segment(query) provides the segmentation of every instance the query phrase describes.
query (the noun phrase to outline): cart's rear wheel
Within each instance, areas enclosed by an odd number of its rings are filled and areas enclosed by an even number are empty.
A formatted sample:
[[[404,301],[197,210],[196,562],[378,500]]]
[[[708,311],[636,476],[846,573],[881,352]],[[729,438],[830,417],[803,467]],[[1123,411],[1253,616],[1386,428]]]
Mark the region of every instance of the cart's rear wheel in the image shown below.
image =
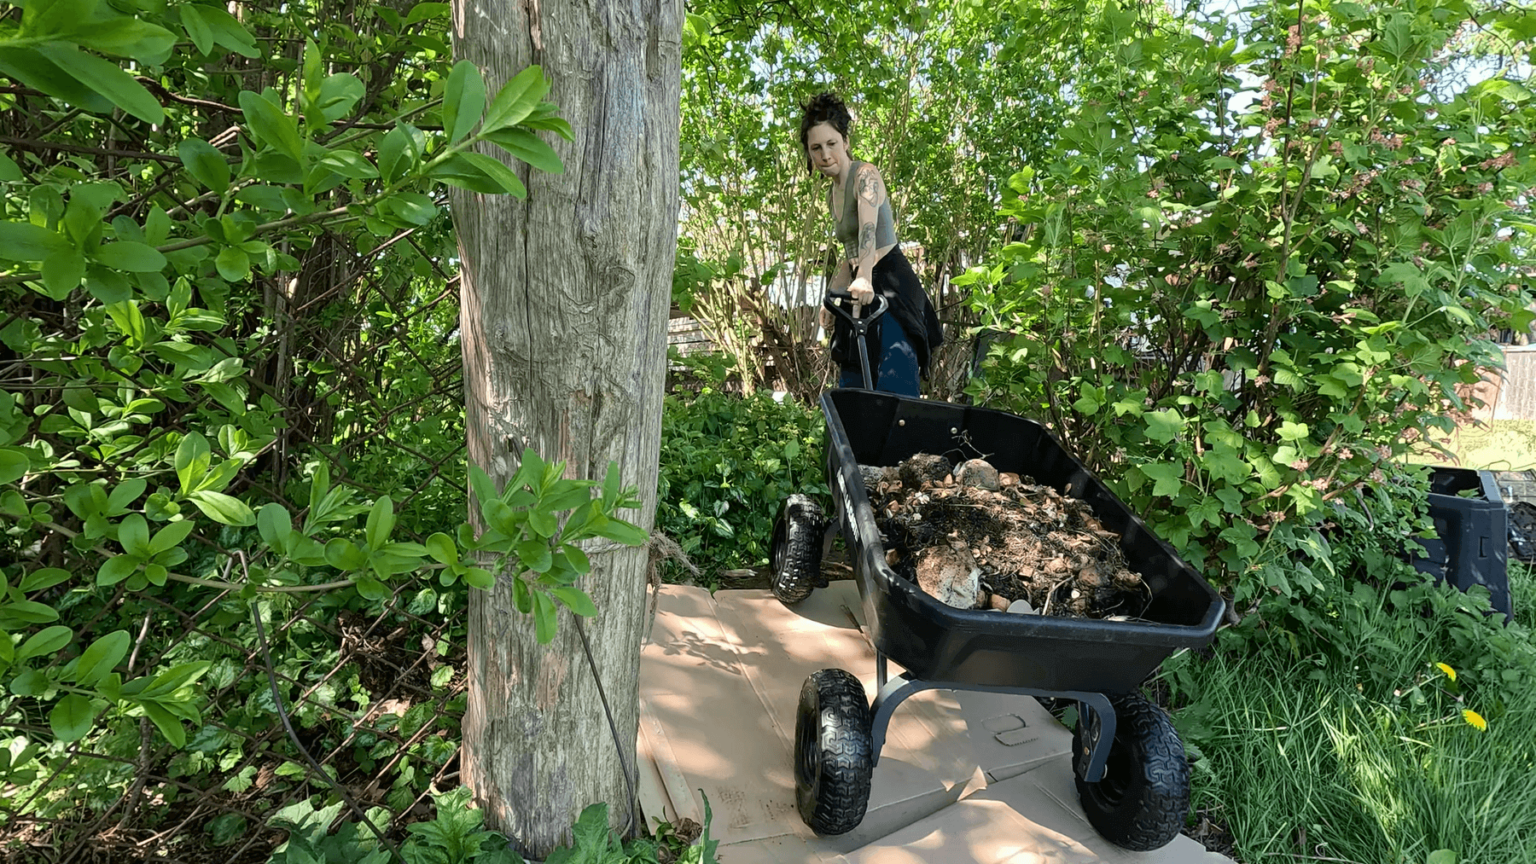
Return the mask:
[[[802,687],[796,721],[794,768],[797,805],[802,820],[819,835],[843,834],[859,825],[865,814],[870,793],[873,762],[871,719],[863,685],[855,676],[841,669],[821,669],[807,678]]]
[[[1080,732],[1086,715],[1080,707],[1078,726],[1073,737],[1073,763],[1076,786],[1087,819],[1103,837],[1123,848],[1139,851],[1157,850],[1175,839],[1184,824],[1189,804],[1189,770],[1181,740],[1164,712],[1141,696],[1129,695],[1111,699],[1116,713],[1116,732],[1102,779],[1095,783],[1084,782],[1078,767],[1088,757],[1083,751]]]
[[[820,570],[824,521],[819,505],[806,495],[788,496],[775,523],[771,547],[771,561],[773,572],[771,587],[774,595],[786,605],[793,605],[807,598],[817,586]]]

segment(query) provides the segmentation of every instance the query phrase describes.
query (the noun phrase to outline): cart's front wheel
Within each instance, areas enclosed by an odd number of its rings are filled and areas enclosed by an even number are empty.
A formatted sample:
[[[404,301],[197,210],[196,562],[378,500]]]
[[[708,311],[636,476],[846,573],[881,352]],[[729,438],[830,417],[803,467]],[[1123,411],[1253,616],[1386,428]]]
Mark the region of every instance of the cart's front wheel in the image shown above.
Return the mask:
[[[841,669],[822,669],[809,676],[802,687],[797,714],[794,765],[797,806],[802,820],[819,835],[839,835],[854,829],[864,818],[870,793],[873,764],[873,750],[870,713],[862,684],[856,677]]]
[[[773,572],[771,587],[774,595],[786,605],[793,605],[807,598],[817,585],[821,563],[821,545],[824,522],[820,506],[808,496],[796,494],[787,498],[775,523],[771,547],[771,561]]]
[[[1164,712],[1141,696],[1131,695],[1111,699],[1116,713],[1116,730],[1102,779],[1094,784],[1083,781],[1078,764],[1089,757],[1083,751],[1080,732],[1085,719],[1080,707],[1078,728],[1073,737],[1073,765],[1077,790],[1087,819],[1102,836],[1119,846],[1136,851],[1151,851],[1165,846],[1178,835],[1188,812],[1190,779],[1188,765],[1180,738]]]

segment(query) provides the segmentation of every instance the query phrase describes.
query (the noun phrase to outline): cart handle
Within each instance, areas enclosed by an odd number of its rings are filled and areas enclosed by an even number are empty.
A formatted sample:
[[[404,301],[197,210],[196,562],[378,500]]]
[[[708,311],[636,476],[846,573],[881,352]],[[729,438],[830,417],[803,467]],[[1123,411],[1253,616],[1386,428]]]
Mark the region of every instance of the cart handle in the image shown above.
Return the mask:
[[[829,291],[824,298],[823,305],[829,310],[843,317],[858,329],[861,322],[865,327],[884,314],[888,310],[889,303],[885,297],[877,292],[874,296],[873,311],[866,317],[858,318],[842,307],[840,301],[853,300],[851,293],[845,293]]]

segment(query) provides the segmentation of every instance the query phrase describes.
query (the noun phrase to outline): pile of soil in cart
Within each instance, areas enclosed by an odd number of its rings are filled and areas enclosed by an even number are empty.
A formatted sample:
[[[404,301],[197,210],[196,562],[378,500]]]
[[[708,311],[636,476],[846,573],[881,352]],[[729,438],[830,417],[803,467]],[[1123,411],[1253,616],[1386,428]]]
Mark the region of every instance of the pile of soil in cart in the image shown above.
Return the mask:
[[[886,541],[887,561],[897,573],[917,583],[925,592],[952,606],[1070,617],[1127,620],[1138,618],[1151,600],[1151,592],[1139,575],[1130,569],[1119,546],[1120,535],[1103,527],[1087,503],[1037,483],[1031,477],[999,472],[983,459],[973,459],[954,466],[944,457],[920,453],[892,468],[860,467],[879,529]]]

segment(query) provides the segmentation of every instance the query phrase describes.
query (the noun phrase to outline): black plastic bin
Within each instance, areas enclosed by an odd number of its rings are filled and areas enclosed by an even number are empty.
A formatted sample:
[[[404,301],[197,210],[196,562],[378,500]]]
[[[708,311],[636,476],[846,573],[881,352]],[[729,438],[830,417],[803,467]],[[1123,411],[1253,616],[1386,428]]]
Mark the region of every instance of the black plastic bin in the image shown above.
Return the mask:
[[[1411,559],[1415,568],[1463,591],[1474,585],[1482,585],[1490,591],[1492,608],[1509,618],[1513,617],[1507,570],[1508,513],[1492,472],[1436,465],[1432,470],[1429,510],[1438,538],[1417,539],[1426,552]],[[1475,491],[1477,497],[1462,497],[1458,492]]]

